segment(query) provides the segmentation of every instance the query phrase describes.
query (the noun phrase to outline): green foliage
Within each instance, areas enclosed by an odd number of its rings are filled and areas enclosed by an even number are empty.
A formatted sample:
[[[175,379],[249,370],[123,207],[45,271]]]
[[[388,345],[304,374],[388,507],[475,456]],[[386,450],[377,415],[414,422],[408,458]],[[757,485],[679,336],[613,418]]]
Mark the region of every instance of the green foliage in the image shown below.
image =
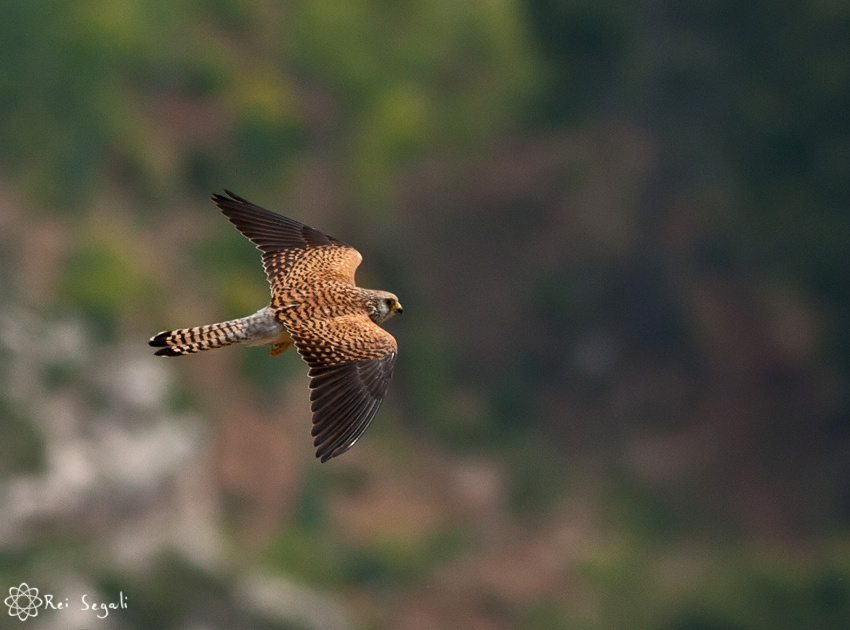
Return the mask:
[[[423,537],[391,536],[376,537],[365,543],[352,541],[333,528],[327,510],[327,497],[330,492],[357,492],[360,480],[344,473],[336,474],[322,471],[309,474],[299,498],[299,505],[290,525],[270,546],[263,555],[269,565],[305,581],[331,588],[340,588],[349,584],[379,586],[385,588],[398,588],[421,579],[436,565],[452,560],[468,550],[472,543],[469,533],[463,528],[456,526],[440,528]]]
[[[79,30],[68,26],[79,26],[73,2],[54,6],[49,3],[12,1],[4,4],[0,29],[0,56],[5,70],[0,75],[0,143],[3,147],[0,157],[4,169],[22,178],[37,200],[44,202],[66,201],[88,192],[99,170],[110,134],[108,110],[112,100],[107,84],[111,77],[105,50],[86,42]]]
[[[116,234],[109,235],[100,232],[82,233],[68,259],[59,283],[58,293],[62,305],[67,308],[78,309],[109,330],[119,315],[134,310],[146,310],[156,303],[159,289],[154,279],[133,255],[131,242],[125,242]]]
[[[398,589],[422,579],[435,565],[455,559],[470,546],[469,534],[462,529],[454,528],[439,530],[419,541],[405,537],[379,539],[366,544],[356,544],[340,538],[327,527],[310,527],[293,523],[272,545],[264,554],[270,565],[307,583],[333,588],[341,588],[347,585],[370,585],[390,589]]]
[[[677,515],[674,507],[665,503],[660,493],[654,492],[648,486],[639,483],[634,478],[623,477],[610,480],[606,501],[609,521],[621,531],[643,543],[652,541],[669,540],[679,531]]]
[[[845,627],[850,617],[850,569],[845,551],[839,548],[823,549],[817,562],[782,554],[762,555],[749,551],[725,547],[714,547],[707,562],[692,566],[678,578],[659,568],[665,565],[675,566],[675,559],[668,557],[655,545],[623,545],[607,545],[604,552],[588,556],[582,568],[587,583],[601,598],[601,627],[613,630],[649,630],[660,627],[666,630],[794,630],[801,627],[835,630]]]
[[[291,348],[283,355],[273,357],[268,354],[266,347],[251,348],[240,357],[240,366],[242,375],[257,388],[258,392],[264,396],[272,407],[279,405],[280,393],[287,382],[300,377],[306,382],[303,373],[303,365],[295,350]]]
[[[286,31],[292,43],[290,54],[310,71],[328,82],[340,97],[352,119],[352,132],[346,139],[356,191],[372,200],[384,198],[398,168],[410,159],[438,146],[465,144],[475,146],[484,134],[505,123],[518,104],[529,97],[534,83],[534,65],[519,15],[521,9],[511,1],[454,3],[441,0],[394,6],[380,0],[346,0],[334,3],[296,2]]]
[[[215,172],[256,187],[265,180],[284,181],[308,142],[302,112],[311,105],[297,102],[289,68],[293,63],[313,74],[342,99],[346,121],[338,141],[350,158],[352,187],[366,200],[384,200],[393,190],[393,175],[408,161],[431,149],[460,141],[475,146],[489,132],[509,120],[512,112],[534,92],[534,64],[515,2],[456,4],[439,1],[391,7],[378,0],[349,0],[333,3],[297,2],[273,9],[262,25],[256,7],[224,0],[174,4],[162,1],[65,3],[60,7],[17,0],[4,5],[0,49],[6,71],[0,81],[0,137],[2,166],[18,175],[41,202],[77,207],[115,164],[141,194],[180,186],[177,176],[199,188],[210,184]],[[228,121],[225,145],[211,154],[190,146],[168,147],[152,133],[159,122],[143,104],[157,94],[215,101]],[[270,63],[245,67],[244,46],[247,42]],[[163,161],[163,149],[179,152],[177,171]],[[191,22],[202,14],[207,20]]]
[[[341,563],[341,552],[336,541],[328,540],[320,530],[300,527],[289,527],[264,553],[265,560],[269,566],[306,583],[327,587],[338,587],[344,584],[345,580]]]
[[[687,603],[682,605],[667,627],[671,630],[720,630],[744,628],[750,630],[791,629],[806,627],[830,630],[845,628],[850,620],[850,567],[845,549],[822,549],[824,557],[817,564],[799,559],[741,554],[729,554],[717,559],[714,570],[708,572],[689,595],[683,598]]]
[[[44,438],[34,425],[31,418],[27,418],[18,407],[4,397],[0,396],[0,433],[3,437],[0,441],[0,479],[13,474],[37,473],[43,470],[45,463]]]
[[[569,487],[568,462],[563,456],[553,452],[544,444],[531,440],[527,441],[516,440],[508,446],[503,448],[508,451],[505,456],[511,475],[506,499],[509,508],[516,518],[527,523],[544,520],[568,494]]]
[[[344,566],[347,580],[356,584],[372,584],[389,588],[396,588],[414,583],[425,577],[428,571],[436,565],[448,562],[460,555],[470,547],[471,541],[468,533],[458,526],[439,530],[421,539],[412,539],[406,536],[381,539],[375,541],[368,545],[353,547],[345,557]]]
[[[0,548],[0,578],[3,582],[12,584],[18,583],[20,576],[25,575],[31,566],[35,554],[32,548],[25,550],[5,548]]]
[[[250,243],[234,234],[232,229],[222,226],[221,230],[211,237],[201,242],[192,252],[192,260],[208,279],[208,286],[216,292],[215,296],[223,308],[222,318],[230,319],[245,316],[257,310],[269,301],[269,287],[260,263],[260,254]]]
[[[233,607],[231,586],[229,578],[203,570],[177,555],[159,557],[151,570],[144,575],[130,575],[110,572],[99,576],[98,586],[103,593],[114,598],[120,590],[128,597],[128,608],[121,611],[123,623],[128,623],[130,628],[182,628],[189,620],[199,616],[204,617],[212,610],[218,611],[218,615],[226,615]],[[181,587],[175,588],[178,583]]]
[[[311,584],[318,584],[324,586],[338,586],[344,582],[341,566],[342,543],[338,537],[330,534],[326,500],[330,480],[324,472],[311,469],[302,486],[295,513],[288,528],[276,538],[263,554],[265,562],[270,566]]]
[[[660,617],[666,598],[673,594],[664,591],[653,563],[654,548],[623,541],[618,543],[611,543],[587,556],[579,569],[586,583],[595,594],[600,604],[600,627],[613,630],[650,630]]]

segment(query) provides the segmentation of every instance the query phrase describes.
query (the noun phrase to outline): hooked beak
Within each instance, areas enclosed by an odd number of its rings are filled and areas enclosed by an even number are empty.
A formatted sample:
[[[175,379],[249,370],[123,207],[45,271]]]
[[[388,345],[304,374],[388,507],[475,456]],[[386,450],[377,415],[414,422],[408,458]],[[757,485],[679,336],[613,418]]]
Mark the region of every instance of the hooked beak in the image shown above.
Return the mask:
[[[394,309],[393,309],[395,313],[400,314],[404,313],[403,312],[403,308],[401,304],[397,302],[396,303]]]

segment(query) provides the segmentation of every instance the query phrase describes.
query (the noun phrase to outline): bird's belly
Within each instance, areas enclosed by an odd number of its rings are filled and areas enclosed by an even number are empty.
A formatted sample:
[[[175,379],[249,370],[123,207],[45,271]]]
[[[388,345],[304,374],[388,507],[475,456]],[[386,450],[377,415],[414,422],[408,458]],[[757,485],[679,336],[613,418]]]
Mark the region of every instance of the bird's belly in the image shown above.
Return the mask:
[[[287,344],[292,342],[291,336],[289,334],[286,329],[282,329],[281,331],[274,333],[257,336],[252,338],[246,342],[246,345],[253,346],[259,346],[277,344]]]
[[[243,343],[250,346],[259,346],[277,344],[291,343],[292,340],[287,330],[274,316],[271,310],[267,307],[244,319],[247,326],[247,337]]]

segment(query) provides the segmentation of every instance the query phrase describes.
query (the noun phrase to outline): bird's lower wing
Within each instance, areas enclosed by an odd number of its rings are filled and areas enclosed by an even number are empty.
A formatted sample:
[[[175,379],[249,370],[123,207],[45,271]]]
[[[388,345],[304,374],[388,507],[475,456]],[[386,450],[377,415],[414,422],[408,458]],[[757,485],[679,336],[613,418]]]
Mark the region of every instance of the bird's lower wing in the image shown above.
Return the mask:
[[[348,450],[363,434],[381,405],[391,379],[397,355],[397,345],[394,338],[363,314],[308,322],[302,325],[297,322],[286,324],[295,342],[296,348],[309,367],[314,445],[317,449],[316,455],[323,462]]]

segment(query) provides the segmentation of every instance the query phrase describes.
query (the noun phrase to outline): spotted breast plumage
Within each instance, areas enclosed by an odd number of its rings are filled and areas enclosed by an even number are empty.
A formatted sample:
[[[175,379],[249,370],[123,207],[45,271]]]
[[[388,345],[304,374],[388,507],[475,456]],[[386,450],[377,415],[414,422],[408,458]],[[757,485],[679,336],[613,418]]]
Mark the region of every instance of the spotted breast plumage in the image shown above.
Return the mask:
[[[353,276],[363,257],[354,248],[313,228],[255,205],[226,190],[226,195],[213,195],[212,199],[224,214],[262,253],[262,261],[271,289],[271,304],[244,318],[199,327],[162,332],[150,339],[150,345],[159,348],[155,354],[162,356],[179,356],[238,343],[270,346],[269,353],[275,357],[294,345],[309,367],[314,444],[317,456],[323,462],[348,450],[363,434],[380,406],[392,375],[397,353],[397,341],[379,325],[403,309],[397,297],[389,292],[365,289],[356,286]]]

